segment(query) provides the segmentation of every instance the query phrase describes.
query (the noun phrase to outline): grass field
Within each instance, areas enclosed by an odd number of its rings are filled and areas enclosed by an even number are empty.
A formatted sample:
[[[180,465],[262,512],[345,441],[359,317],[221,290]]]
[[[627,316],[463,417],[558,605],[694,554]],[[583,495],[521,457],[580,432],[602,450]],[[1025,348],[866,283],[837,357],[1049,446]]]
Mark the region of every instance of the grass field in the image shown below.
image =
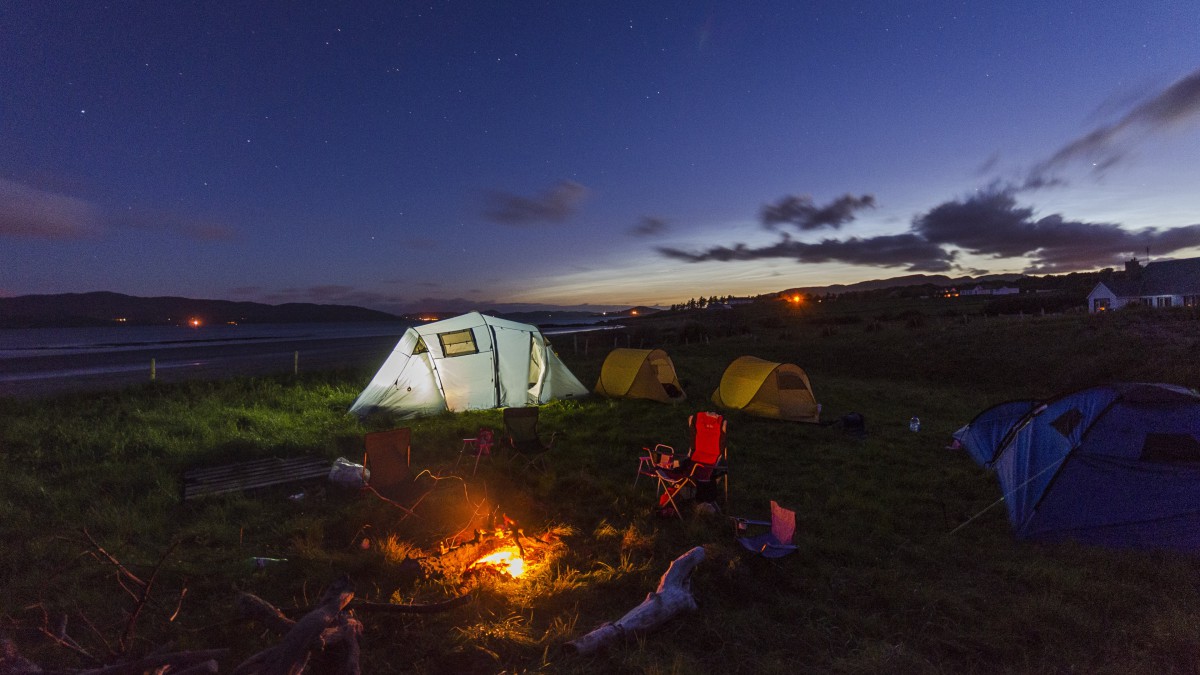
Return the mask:
[[[639,324],[622,333],[558,339],[559,354],[588,386],[611,345],[667,346],[690,399],[680,406],[593,398],[544,406],[543,427],[558,434],[548,472],[527,473],[485,458],[476,479],[448,482],[411,517],[371,497],[319,488],[294,501],[288,488],[180,503],[178,480],[187,467],[271,456],[314,455],[360,459],[362,433],[393,424],[385,419],[355,420],[344,412],[372,373],[343,372],[140,387],[115,393],[0,402],[0,613],[0,628],[40,664],[86,666],[86,660],[36,637],[34,629],[68,617],[68,633],[96,657],[124,649],[140,655],[168,642],[175,648],[232,647],[234,654],[221,670],[276,640],[232,610],[236,591],[250,591],[282,607],[307,606],[342,572],[356,581],[358,597],[379,602],[433,602],[470,589],[472,603],[434,616],[364,614],[364,672],[941,673],[1190,673],[1200,670],[1200,560],[1181,554],[1038,545],[1013,540],[1006,518],[995,479],[946,445],[954,430],[990,404],[1117,380],[1160,381],[1200,387],[1200,324],[1188,313],[992,317],[957,311],[843,310],[743,313]],[[869,436],[857,440],[833,426],[802,425],[729,414],[731,496],[727,513],[763,517],[772,498],[797,511],[799,553],[771,561],[749,556],[738,547],[725,517],[693,515],[682,521],[651,516],[652,486],[633,486],[638,449],[657,442],[685,445],[687,415],[704,409],[726,363],[742,354],[796,363],[807,371],[829,421],[853,410],[865,416]],[[464,527],[473,508],[484,501],[520,522],[528,535],[556,534],[540,561],[522,580],[470,579],[438,552],[438,541]],[[692,578],[700,610],[597,657],[564,653],[562,644],[638,605],[673,558],[698,544],[708,552]],[[483,425],[502,428],[499,410],[413,420],[413,465],[438,471],[453,468],[462,440]],[[132,635],[124,635],[134,600],[118,585],[112,566],[89,555],[87,535],[138,574],[146,574],[170,550]],[[408,557],[427,556],[440,575],[414,579]],[[257,571],[246,561],[256,555],[288,560]],[[907,430],[911,416],[923,420],[920,433]],[[983,511],[979,518],[951,536],[951,529]]]

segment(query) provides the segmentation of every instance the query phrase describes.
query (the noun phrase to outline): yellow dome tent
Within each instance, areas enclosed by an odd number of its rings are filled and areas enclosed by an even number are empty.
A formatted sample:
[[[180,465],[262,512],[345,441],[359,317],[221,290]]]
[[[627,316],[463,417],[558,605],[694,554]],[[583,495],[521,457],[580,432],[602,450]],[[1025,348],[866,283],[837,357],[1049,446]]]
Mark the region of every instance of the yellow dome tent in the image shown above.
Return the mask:
[[[806,373],[796,365],[771,362],[750,356],[742,356],[732,362],[725,371],[718,387],[712,394],[712,401],[721,407],[741,410],[752,415],[794,421],[818,423],[821,406],[816,402]]]
[[[678,379],[672,361],[665,351],[658,349],[651,350],[618,348],[610,352],[603,363],[600,375],[594,390],[598,394],[613,398],[638,398],[666,402],[678,402],[686,398]]]

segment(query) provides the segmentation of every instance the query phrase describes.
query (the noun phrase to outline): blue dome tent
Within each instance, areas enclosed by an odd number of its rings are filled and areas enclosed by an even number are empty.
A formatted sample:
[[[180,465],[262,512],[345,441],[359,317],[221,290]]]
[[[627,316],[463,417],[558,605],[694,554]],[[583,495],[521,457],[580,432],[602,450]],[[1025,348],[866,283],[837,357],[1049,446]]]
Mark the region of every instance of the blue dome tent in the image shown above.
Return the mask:
[[[1012,401],[987,409],[954,435],[978,464],[996,471],[1015,533],[1019,538],[1051,541],[1072,540],[1103,546],[1200,550],[1200,393],[1168,384],[1118,384],[1089,388],[1045,401]]]

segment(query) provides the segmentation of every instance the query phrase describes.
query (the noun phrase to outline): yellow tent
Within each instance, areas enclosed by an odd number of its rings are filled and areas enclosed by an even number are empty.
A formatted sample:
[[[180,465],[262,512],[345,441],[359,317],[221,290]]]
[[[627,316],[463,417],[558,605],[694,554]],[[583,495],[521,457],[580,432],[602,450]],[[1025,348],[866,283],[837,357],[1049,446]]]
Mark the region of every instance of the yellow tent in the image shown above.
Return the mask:
[[[678,379],[671,359],[663,350],[657,349],[650,350],[618,348],[610,352],[603,363],[601,373],[594,390],[599,395],[616,398],[639,398],[665,402],[678,402],[686,398]]]
[[[807,375],[796,365],[771,362],[750,356],[742,356],[732,362],[725,371],[718,387],[711,396],[713,402],[722,407],[741,410],[756,416],[815,423],[819,421],[820,405],[816,402]]]

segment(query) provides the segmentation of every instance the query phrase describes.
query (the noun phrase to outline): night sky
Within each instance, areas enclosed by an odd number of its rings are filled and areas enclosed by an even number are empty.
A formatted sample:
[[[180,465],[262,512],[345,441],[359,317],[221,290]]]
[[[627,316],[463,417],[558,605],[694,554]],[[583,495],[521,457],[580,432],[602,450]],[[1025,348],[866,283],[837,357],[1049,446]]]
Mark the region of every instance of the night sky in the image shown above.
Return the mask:
[[[1200,255],[1200,7],[1196,0],[943,2],[688,2],[423,2],[335,3],[7,2],[0,9],[0,295],[94,291],[261,301],[359,304],[391,311],[668,304],[699,296],[756,293],[917,273],[1062,272],[1118,266],[1130,255],[1154,259]]]

